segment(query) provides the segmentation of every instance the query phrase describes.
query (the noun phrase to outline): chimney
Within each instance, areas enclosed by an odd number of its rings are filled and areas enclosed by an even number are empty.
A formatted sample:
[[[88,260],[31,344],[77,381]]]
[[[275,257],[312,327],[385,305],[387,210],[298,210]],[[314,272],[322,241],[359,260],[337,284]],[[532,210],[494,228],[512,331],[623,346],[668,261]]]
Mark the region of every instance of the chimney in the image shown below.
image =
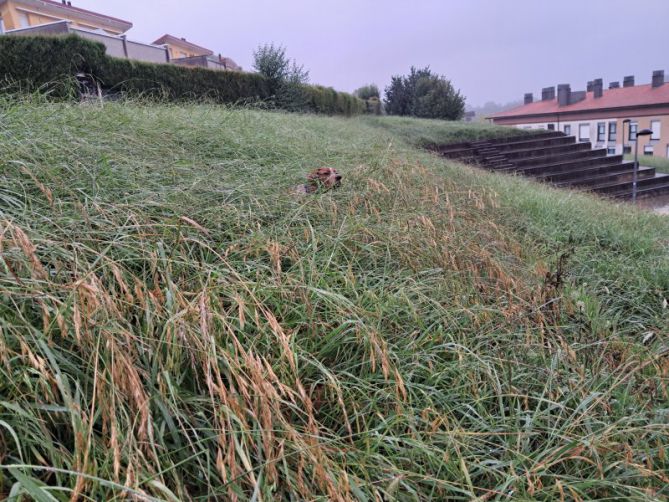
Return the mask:
[[[558,104],[560,106],[564,106],[568,105],[570,101],[571,89],[569,84],[559,84],[557,88]]]
[[[600,78],[593,80],[593,88],[594,98],[601,98],[603,95],[603,80]]]
[[[72,5],[71,1],[68,0],[67,2],[67,6],[69,7],[73,6]]]
[[[614,81],[609,83],[609,89],[615,89],[620,87],[620,85],[619,81]]]
[[[633,87],[635,84],[635,80],[633,75],[629,76],[625,76],[623,80],[623,86],[624,88],[629,87]]]
[[[654,88],[662,86],[665,82],[664,70],[656,70],[658,71],[653,71],[652,78],[652,88]]]
[[[525,105],[529,104],[533,102],[533,94],[531,93],[526,93],[524,96],[524,103]]]
[[[555,87],[547,87],[542,89],[542,101],[553,100],[555,97]]]
[[[593,81],[588,81],[587,84],[586,88],[586,92],[592,92],[593,90]]]

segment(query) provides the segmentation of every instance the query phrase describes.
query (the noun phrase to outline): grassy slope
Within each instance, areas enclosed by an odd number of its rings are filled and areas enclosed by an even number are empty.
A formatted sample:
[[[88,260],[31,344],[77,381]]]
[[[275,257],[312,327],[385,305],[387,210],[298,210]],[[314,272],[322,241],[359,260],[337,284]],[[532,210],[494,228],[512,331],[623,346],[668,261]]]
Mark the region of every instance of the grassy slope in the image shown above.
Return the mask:
[[[429,121],[369,118],[346,120],[197,106],[109,105],[105,108],[1,103],[0,112],[0,493],[39,491],[45,481],[52,496],[65,500],[78,493],[100,501],[125,492],[165,499],[247,498],[400,499],[590,498],[659,499],[668,494],[667,306],[669,295],[669,222],[652,214],[447,163],[409,144],[467,138],[469,128]],[[346,176],[342,189],[313,197],[295,198],[289,188],[320,164],[335,166]]]
[[[642,166],[655,167],[657,172],[669,173],[669,159],[662,157],[639,155],[639,165]],[[625,155],[625,160],[630,161],[634,161],[634,155],[632,154]]]

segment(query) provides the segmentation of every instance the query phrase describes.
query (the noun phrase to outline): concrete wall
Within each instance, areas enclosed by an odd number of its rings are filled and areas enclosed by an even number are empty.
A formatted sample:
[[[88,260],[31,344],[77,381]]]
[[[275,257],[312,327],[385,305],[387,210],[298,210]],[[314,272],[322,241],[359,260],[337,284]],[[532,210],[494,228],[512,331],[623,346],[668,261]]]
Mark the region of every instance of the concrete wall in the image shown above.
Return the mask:
[[[105,45],[107,54],[114,57],[125,58],[125,53],[123,40],[119,37],[109,36],[77,29],[72,26],[71,32],[75,33],[81,37],[90,40],[101,43]]]
[[[226,70],[225,65],[219,62],[216,57],[204,56],[195,56],[193,57],[183,58],[171,60],[171,63],[182,66],[201,67],[216,70]]]
[[[126,40],[117,36],[108,35],[101,33],[88,31],[73,27],[71,22],[65,21],[61,21],[52,23],[13,31],[7,34],[14,36],[57,35],[63,35],[72,33],[89,40],[101,43],[106,47],[106,52],[109,56],[121,58],[125,58],[152,63],[167,63],[167,48]]]
[[[127,40],[126,42],[127,50],[127,57],[130,59],[154,63],[168,63],[168,58],[167,49],[163,47],[155,46]]]

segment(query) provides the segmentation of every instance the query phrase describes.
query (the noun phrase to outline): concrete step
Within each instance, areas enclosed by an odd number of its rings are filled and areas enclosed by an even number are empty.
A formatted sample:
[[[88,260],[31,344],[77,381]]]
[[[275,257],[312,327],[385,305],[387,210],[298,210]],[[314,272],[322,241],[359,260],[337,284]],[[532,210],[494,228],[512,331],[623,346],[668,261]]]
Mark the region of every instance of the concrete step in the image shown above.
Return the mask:
[[[593,186],[589,189],[598,193],[607,195],[623,193],[628,190],[631,196],[632,187],[632,181],[626,181],[618,182],[616,181]],[[657,174],[651,178],[639,179],[637,183],[638,190],[661,189],[665,187],[665,185],[669,185],[669,174]]]
[[[628,171],[632,172],[634,167],[633,163],[619,163],[606,164],[591,166],[581,169],[543,175],[536,178],[541,181],[545,181],[558,184],[559,183],[571,183],[581,179]]]
[[[590,151],[591,147],[590,143],[584,143],[574,143],[538,148],[531,148],[506,152],[503,153],[511,160],[542,156],[549,156],[559,154],[564,154],[579,151]]]
[[[546,163],[556,163],[565,162],[577,159],[581,159],[603,157],[607,155],[605,149],[598,149],[588,151],[578,150],[566,153],[559,153],[549,156],[543,155],[518,159],[513,163],[517,166],[520,167],[543,164]]]
[[[587,190],[591,190],[596,186],[601,186],[614,183],[631,182],[633,179],[633,169],[627,169],[622,171],[617,171],[605,173],[600,173],[591,177],[585,177],[574,180],[555,183],[553,184],[558,187],[567,187],[574,186],[583,187]],[[646,168],[638,172],[638,181],[644,180],[655,177],[655,168]]]
[[[549,176],[567,172],[571,172],[578,171],[597,166],[620,164],[622,163],[622,156],[614,157],[600,157],[580,159],[576,159],[565,162],[543,164],[531,166],[527,166],[514,169],[519,173],[528,176]]]
[[[556,136],[558,137],[539,138],[525,139],[521,141],[516,141],[505,143],[496,144],[495,147],[501,152],[509,152],[519,150],[524,150],[530,148],[535,149],[575,143],[575,138],[570,136]]]
[[[470,144],[475,145],[484,143],[490,145],[495,145],[520,141],[527,139],[545,139],[559,137],[565,137],[564,133],[557,131],[543,131],[541,132],[529,132],[525,135],[512,136],[510,137],[494,138],[483,140],[475,141]]]
[[[649,188],[637,189],[637,198],[641,199],[648,197],[654,197],[666,194],[669,194],[669,181],[665,182],[667,183],[662,183]],[[631,189],[625,189],[618,192],[607,194],[607,196],[618,199],[626,200],[632,198],[632,193]]]

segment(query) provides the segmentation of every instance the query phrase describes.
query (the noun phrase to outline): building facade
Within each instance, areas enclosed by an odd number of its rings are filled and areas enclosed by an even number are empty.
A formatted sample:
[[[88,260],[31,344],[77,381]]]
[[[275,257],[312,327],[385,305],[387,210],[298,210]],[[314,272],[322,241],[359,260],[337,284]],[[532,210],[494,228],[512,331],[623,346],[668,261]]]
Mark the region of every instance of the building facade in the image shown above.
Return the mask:
[[[170,61],[175,64],[186,66],[203,67],[216,70],[227,70],[238,71],[242,69],[230,58],[220,55],[214,55],[214,51],[190,42],[184,38],[177,37],[172,35],[166,34],[153,42],[154,45],[160,45],[166,47],[169,53]]]
[[[205,48],[188,41],[184,38],[178,37],[166,34],[153,42],[154,45],[163,45],[167,47],[169,51],[170,59],[174,59],[187,58],[199,56],[211,56],[215,53],[212,50]]]
[[[68,0],[0,0],[0,35],[23,36],[59,36],[72,34],[101,43],[105,46],[107,55],[114,57],[130,59],[153,63],[172,63],[184,66],[194,66],[217,70],[242,70],[232,59],[220,55],[215,56],[213,51],[171,35],[165,35],[151,44],[129,40],[125,34],[134,25],[130,22],[76,7]]]
[[[70,22],[73,27],[90,31],[95,31],[114,36],[118,36],[124,34],[134,25],[127,21],[72,6],[70,1],[40,0],[0,0],[0,33],[12,30],[24,29],[36,26],[45,25],[65,20]]]
[[[568,84],[558,85],[556,94],[554,86],[542,89],[541,100],[535,101],[532,93],[525,94],[524,104],[514,109],[494,114],[488,118],[492,123],[526,129],[536,129],[557,130],[576,137],[578,141],[591,142],[593,148],[606,148],[609,154],[630,153],[635,146],[636,132],[642,129],[651,129],[652,135],[643,138],[638,145],[639,154],[669,158],[669,83],[665,82],[664,70],[653,71],[651,84],[635,85],[633,76],[625,77],[622,86],[617,82],[610,82],[608,89],[604,89],[602,79],[596,79],[588,83],[585,91],[572,91]]]

